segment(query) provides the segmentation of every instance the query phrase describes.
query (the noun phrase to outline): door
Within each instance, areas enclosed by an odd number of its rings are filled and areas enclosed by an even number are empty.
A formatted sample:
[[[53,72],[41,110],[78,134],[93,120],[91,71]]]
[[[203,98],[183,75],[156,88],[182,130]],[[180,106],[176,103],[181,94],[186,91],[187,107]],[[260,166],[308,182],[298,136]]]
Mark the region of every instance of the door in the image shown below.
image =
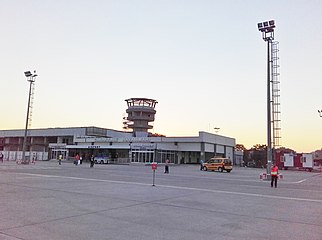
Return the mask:
[[[132,162],[141,163],[152,163],[154,159],[154,151],[152,150],[132,150]]]

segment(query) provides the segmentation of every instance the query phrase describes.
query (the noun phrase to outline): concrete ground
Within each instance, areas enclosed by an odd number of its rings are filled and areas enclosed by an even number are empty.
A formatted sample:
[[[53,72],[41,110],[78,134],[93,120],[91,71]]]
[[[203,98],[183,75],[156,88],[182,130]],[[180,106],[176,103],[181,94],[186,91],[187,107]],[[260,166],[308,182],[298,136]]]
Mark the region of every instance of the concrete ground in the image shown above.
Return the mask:
[[[162,165],[156,170],[154,187],[151,166],[137,165],[96,165],[91,169],[87,163],[78,166],[64,162],[61,166],[55,161],[38,162],[34,165],[18,165],[13,162],[0,163],[0,240],[123,240],[127,239],[136,240],[209,240],[220,239],[235,240],[239,239],[322,240],[322,173],[283,171],[284,179],[278,182],[278,188],[270,188],[270,182],[258,179],[264,169],[243,168],[235,167],[231,173],[209,172],[200,171],[198,165],[188,165],[170,166],[170,174],[164,174]]]

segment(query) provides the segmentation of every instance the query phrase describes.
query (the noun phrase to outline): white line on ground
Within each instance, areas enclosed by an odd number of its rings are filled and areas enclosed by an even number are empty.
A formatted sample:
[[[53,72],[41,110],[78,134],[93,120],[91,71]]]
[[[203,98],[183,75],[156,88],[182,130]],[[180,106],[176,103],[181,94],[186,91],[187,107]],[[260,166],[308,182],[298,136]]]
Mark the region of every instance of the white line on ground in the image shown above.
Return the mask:
[[[302,183],[306,181],[307,181],[307,179],[303,179],[296,182],[297,183]]]
[[[207,189],[188,187],[176,186],[166,185],[162,185],[158,184],[157,187],[169,188],[176,189],[187,190],[198,191],[215,193],[219,193],[235,195],[249,196],[253,197],[268,198],[275,199],[290,200],[306,202],[311,202],[322,203],[322,200],[317,199],[301,198],[279,196],[260,194],[249,193],[241,192],[237,192],[218,190]],[[151,184],[144,183],[130,182],[122,181],[108,180],[96,179],[86,178],[74,177],[58,176],[39,174],[23,173],[19,173],[19,174],[38,177],[53,178],[61,178],[77,180],[84,180],[89,181],[104,182],[122,184],[126,184],[146,186],[151,186]]]

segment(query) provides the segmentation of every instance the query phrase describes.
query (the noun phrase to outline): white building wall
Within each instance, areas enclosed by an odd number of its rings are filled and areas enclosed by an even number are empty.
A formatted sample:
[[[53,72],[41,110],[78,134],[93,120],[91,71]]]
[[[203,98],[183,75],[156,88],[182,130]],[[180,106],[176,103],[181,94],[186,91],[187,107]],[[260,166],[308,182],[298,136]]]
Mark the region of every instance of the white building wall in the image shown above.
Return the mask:
[[[235,165],[242,166],[243,164],[243,158],[244,152],[242,151],[235,151],[235,157],[234,161],[235,159],[234,163]]]
[[[214,144],[206,143],[205,144],[205,152],[215,153],[214,152],[215,148]]]
[[[177,145],[179,146],[178,147],[177,150],[180,151],[191,151],[196,152],[201,151],[201,144],[199,143],[181,143]]]
[[[32,136],[33,137],[37,136],[41,137],[46,136],[70,136],[77,135],[82,136],[80,135],[85,135],[86,128],[49,128],[47,129],[29,129],[28,132],[28,136]],[[24,130],[0,130],[0,137],[23,137],[24,135]]]
[[[220,153],[224,154],[225,152],[225,146],[220,145],[216,145],[216,153]]]
[[[199,132],[199,137],[202,141],[203,142],[213,142],[219,145],[233,146],[233,148],[236,144],[236,142],[234,138],[232,138],[215,134],[213,134],[205,132]]]
[[[287,167],[294,167],[294,155],[292,154],[287,154],[289,153],[285,154],[284,155],[285,159],[284,166]]]
[[[234,158],[234,149],[231,147],[226,147],[226,157],[230,159],[231,159],[232,162]]]
[[[21,160],[22,158],[22,151],[2,151],[2,152],[4,156],[4,160],[10,161],[14,161]],[[37,161],[48,160],[48,152],[38,152],[34,151],[30,152],[28,150],[25,154],[25,156],[32,160],[32,156],[35,156],[35,160]]]
[[[305,157],[305,162],[303,162],[303,167],[308,168],[313,168],[313,154],[309,153],[304,153],[303,152],[302,157]]]

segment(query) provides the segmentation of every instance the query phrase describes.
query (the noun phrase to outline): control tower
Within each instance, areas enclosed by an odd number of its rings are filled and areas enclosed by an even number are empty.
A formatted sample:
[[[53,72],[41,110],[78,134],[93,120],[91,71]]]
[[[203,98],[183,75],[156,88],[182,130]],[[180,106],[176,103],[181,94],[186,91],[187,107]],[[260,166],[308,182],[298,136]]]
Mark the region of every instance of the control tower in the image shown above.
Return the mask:
[[[154,127],[151,125],[149,125],[149,123],[154,121],[156,112],[155,107],[157,103],[157,101],[152,99],[142,98],[132,98],[124,100],[127,102],[128,109],[127,107],[126,113],[128,114],[127,120],[128,122],[127,127],[131,129],[133,129],[133,136],[136,137],[147,137],[148,135],[148,129],[152,129]]]

